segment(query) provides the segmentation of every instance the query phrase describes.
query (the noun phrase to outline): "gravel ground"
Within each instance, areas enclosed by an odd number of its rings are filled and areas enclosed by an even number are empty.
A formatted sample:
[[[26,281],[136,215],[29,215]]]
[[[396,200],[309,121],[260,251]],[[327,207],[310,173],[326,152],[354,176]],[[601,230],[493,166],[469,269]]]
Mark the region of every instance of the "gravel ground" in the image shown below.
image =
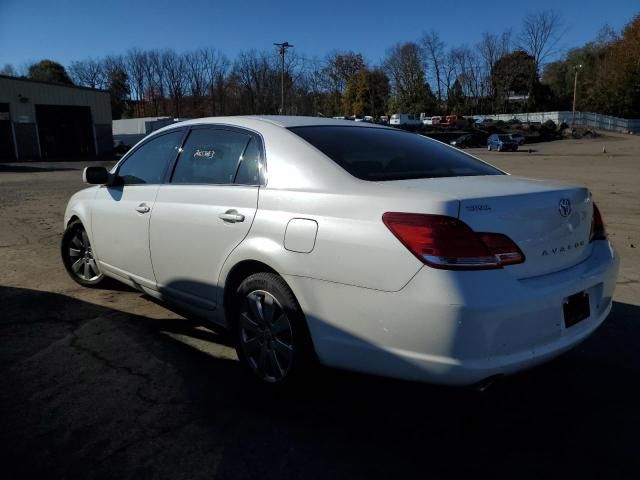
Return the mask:
[[[0,454],[5,478],[220,478],[445,478],[462,475],[492,478],[637,478],[640,471],[639,431],[640,321],[640,137],[614,135],[588,140],[572,140],[534,145],[534,153],[491,153],[478,149],[471,152],[517,175],[573,180],[591,187],[623,262],[612,313],[608,321],[584,344],[550,364],[513,377],[483,393],[410,383],[326,370],[303,389],[275,394],[262,391],[244,376],[225,337],[125,287],[99,290],[83,289],[67,278],[58,256],[63,210],[69,195],[81,188],[79,163],[0,164],[0,379]]]

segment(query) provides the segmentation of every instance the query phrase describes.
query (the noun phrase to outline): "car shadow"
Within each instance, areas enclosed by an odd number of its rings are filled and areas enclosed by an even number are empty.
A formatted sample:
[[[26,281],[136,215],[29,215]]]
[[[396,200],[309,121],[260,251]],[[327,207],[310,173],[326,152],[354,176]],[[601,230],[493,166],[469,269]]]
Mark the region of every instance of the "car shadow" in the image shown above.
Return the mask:
[[[0,339],[0,371],[4,386],[0,391],[0,454],[9,478],[33,476],[99,478],[179,477],[244,478],[379,478],[477,476],[496,478],[532,478],[564,476],[583,478],[632,476],[640,466],[636,438],[640,425],[638,379],[640,375],[640,307],[616,302],[609,320],[581,346],[548,364],[513,377],[481,394],[470,389],[446,388],[323,369],[316,370],[308,381],[296,388],[272,391],[256,384],[242,371],[226,338],[195,319],[133,314],[63,295],[20,288],[0,287]]]

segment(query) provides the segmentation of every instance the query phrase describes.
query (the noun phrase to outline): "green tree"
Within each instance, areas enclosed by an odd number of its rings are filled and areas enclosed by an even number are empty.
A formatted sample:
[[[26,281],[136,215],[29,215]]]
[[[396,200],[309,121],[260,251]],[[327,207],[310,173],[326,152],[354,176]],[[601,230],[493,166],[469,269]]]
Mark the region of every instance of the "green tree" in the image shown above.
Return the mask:
[[[519,50],[503,56],[497,61],[491,71],[491,82],[497,105],[501,104],[508,110],[509,97],[514,95],[519,96],[528,96],[527,105],[530,109],[534,90],[539,82],[536,64],[534,58],[526,52]]]
[[[28,79],[72,85],[73,84],[65,69],[61,64],[51,60],[44,59],[30,66],[28,70]]]
[[[343,104],[342,97],[346,90],[349,83],[361,70],[366,69],[366,64],[362,55],[351,51],[340,53],[334,53],[327,56],[322,72],[322,76],[325,89],[328,93],[328,104],[326,110],[332,114],[347,113],[342,111]]]
[[[447,108],[449,112],[456,114],[460,114],[464,109],[465,99],[462,86],[459,80],[460,79],[456,79],[448,93],[447,100]]]
[[[109,90],[111,99],[112,119],[118,119],[122,118],[123,114],[127,112],[127,99],[130,92],[130,88],[128,82],[128,77],[126,73],[122,68],[116,67],[111,72],[110,77]]]
[[[385,73],[379,69],[362,69],[351,78],[348,83],[342,99],[343,111],[351,115],[363,116],[366,115],[379,116],[385,113],[385,109],[390,89],[389,80]]]
[[[634,18],[625,28],[620,36],[608,29],[601,31],[595,41],[569,51],[564,59],[549,64],[545,69],[542,80],[543,84],[553,92],[557,109],[572,109],[574,81],[577,70],[576,109],[632,118],[640,117],[640,39],[640,15]]]

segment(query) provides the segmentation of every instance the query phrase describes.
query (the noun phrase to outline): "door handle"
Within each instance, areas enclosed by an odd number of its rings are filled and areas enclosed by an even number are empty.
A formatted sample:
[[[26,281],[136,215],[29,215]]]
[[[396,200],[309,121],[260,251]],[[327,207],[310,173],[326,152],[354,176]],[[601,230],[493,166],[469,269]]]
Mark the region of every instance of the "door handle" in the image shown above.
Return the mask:
[[[135,208],[137,212],[142,213],[148,213],[151,209],[146,203],[142,203]]]
[[[234,209],[230,209],[232,210],[227,210],[226,212],[219,215],[219,218],[226,222],[232,223],[243,222],[245,218],[245,216],[241,214],[240,214]]]

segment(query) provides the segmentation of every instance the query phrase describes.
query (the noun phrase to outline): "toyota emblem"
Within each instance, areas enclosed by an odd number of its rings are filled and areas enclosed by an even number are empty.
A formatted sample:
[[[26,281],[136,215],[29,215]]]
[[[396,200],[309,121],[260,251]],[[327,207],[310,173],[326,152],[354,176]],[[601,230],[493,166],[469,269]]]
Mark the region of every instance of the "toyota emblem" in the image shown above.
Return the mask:
[[[559,205],[558,208],[559,212],[562,217],[567,217],[571,214],[572,210],[570,199],[564,198],[559,201]]]

